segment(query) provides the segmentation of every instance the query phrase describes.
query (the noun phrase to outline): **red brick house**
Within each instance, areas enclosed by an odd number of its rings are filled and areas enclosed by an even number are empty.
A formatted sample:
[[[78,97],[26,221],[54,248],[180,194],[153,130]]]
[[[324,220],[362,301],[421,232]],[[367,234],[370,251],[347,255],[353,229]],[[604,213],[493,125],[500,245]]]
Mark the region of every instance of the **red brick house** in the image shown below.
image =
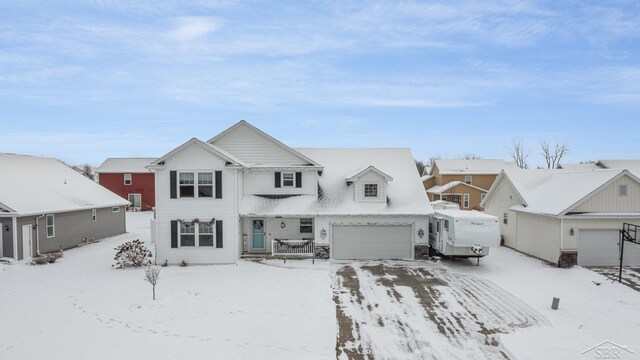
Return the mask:
[[[152,209],[155,205],[155,174],[144,167],[156,159],[154,158],[107,158],[96,171],[96,181],[103,186],[111,191],[128,200],[131,204],[130,208],[143,211]]]

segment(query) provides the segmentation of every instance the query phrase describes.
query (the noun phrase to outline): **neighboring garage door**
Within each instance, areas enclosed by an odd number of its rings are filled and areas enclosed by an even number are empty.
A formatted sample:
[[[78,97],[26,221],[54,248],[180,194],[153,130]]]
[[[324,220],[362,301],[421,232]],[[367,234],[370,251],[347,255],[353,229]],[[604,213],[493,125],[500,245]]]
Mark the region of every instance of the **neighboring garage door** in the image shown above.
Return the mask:
[[[348,260],[352,259],[361,260],[394,259],[410,259],[412,252],[412,227],[409,225],[333,225],[332,230],[332,255],[333,259],[342,260]]]
[[[579,241],[578,264],[584,266],[614,266],[619,265],[619,248],[618,244],[619,236],[619,230],[613,230],[596,229],[583,230],[579,230]],[[627,242],[625,243],[624,260],[624,264],[630,266],[640,266],[640,245]]]

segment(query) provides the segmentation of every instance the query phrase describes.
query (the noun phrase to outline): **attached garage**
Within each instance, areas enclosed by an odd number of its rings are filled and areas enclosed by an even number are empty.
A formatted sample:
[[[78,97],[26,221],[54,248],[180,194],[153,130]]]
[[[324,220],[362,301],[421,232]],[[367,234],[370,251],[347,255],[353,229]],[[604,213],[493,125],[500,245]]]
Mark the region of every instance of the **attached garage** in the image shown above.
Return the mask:
[[[614,266],[619,265],[619,231],[614,229],[581,229],[579,233],[578,256],[578,264],[582,266]],[[624,265],[629,266],[640,266],[640,246],[629,242],[625,243],[624,260]]]
[[[332,225],[332,242],[331,246],[332,258],[338,260],[365,260],[388,259],[412,259],[413,249],[412,233],[412,225]]]

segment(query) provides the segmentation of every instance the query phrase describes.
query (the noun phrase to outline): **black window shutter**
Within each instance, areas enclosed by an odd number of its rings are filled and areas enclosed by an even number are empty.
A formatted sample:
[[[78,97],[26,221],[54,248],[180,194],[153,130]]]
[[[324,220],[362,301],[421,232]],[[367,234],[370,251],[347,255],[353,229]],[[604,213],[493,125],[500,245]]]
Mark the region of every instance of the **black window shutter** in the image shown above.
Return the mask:
[[[171,223],[171,248],[177,248],[178,246],[178,225],[176,220],[172,220]]]
[[[170,198],[172,199],[176,199],[177,197],[177,172],[175,171],[170,171]]]
[[[221,199],[222,197],[222,171],[215,171],[215,198],[217,199]]]
[[[223,221],[221,220],[216,220],[216,248],[223,248]]]
[[[280,188],[281,186],[281,172],[275,172],[275,188]]]
[[[296,183],[295,187],[297,188],[301,188],[302,186],[302,173],[300,172],[296,172],[295,175]]]

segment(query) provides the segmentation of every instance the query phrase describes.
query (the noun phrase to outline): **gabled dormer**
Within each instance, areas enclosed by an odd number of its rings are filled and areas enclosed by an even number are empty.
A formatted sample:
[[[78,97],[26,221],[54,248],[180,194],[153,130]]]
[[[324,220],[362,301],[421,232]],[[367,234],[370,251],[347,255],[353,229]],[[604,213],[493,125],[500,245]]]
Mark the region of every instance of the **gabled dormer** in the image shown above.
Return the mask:
[[[369,166],[359,170],[347,176],[346,180],[348,184],[351,184],[354,190],[354,197],[356,202],[386,202],[387,196],[387,183],[394,180],[393,178],[379,169],[373,166]]]

